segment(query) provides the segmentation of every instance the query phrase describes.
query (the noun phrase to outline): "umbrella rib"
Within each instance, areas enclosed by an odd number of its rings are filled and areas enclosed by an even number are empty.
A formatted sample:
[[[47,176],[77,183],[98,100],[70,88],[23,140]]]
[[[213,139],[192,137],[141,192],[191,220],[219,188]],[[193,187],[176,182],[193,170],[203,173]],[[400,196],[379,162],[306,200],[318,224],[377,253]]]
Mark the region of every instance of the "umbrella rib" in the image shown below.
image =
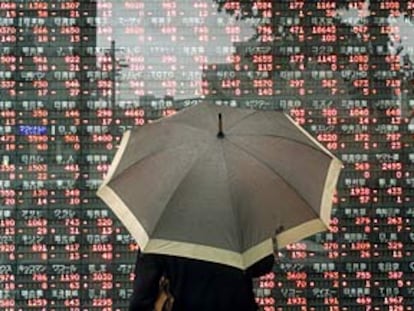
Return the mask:
[[[159,148],[158,149],[148,153],[137,161],[135,161],[130,164],[122,169],[122,171],[115,171],[118,173],[113,178],[114,181],[120,174],[121,173],[129,169],[130,169],[139,164],[143,161],[149,157],[150,157],[164,151],[166,149]],[[183,122],[176,122],[177,125],[196,130],[202,133],[206,133],[203,129],[187,124]],[[188,142],[183,141],[181,144],[175,145],[171,148],[177,148],[182,146],[186,144],[188,144]]]
[[[185,122],[186,121],[180,121],[174,120],[174,124],[179,125],[184,127],[193,129],[198,131],[202,133],[206,133],[207,130],[196,126]]]
[[[250,134],[245,134],[239,135],[241,134],[236,134],[234,135],[241,136],[265,136],[276,137],[296,142],[296,143],[304,145],[317,151],[326,154],[331,157],[333,156],[326,149],[326,151],[314,146],[306,144],[298,140],[292,139],[289,138],[284,136],[271,134],[256,134],[258,135]],[[228,128],[227,131],[228,133],[235,126],[249,118],[259,113],[260,113],[264,112],[259,110],[255,110],[251,113],[250,113],[237,121],[234,125]],[[288,119],[290,117],[283,113]],[[283,127],[287,129],[290,127],[284,126]],[[318,140],[317,142],[316,140],[316,144],[319,144]],[[302,131],[306,132],[305,130]]]
[[[311,211],[316,217],[316,218],[320,218],[320,217],[317,212],[313,209],[311,204],[300,194],[294,186],[285,179],[276,171],[269,165],[264,161],[252,153],[248,150],[234,143],[229,140],[228,141],[228,142],[248,155],[253,158],[259,163],[263,165],[271,171],[275,175],[279,177],[285,184],[289,186],[289,188],[293,190],[302,200],[304,202],[309,206]]]
[[[303,146],[307,147],[314,150],[315,151],[331,158],[332,158],[328,153],[321,149],[316,146],[305,143],[299,140],[290,138],[285,136],[270,134],[260,134],[256,135],[252,134],[238,134],[232,136],[249,137],[247,136],[254,137],[267,137],[280,138],[280,139],[296,143]]]
[[[150,157],[151,157],[161,152],[163,150],[158,150],[151,152],[141,158],[137,161],[133,162],[129,165],[122,169],[122,171],[117,172],[117,174],[116,175],[112,177],[111,182],[112,182],[118,179],[122,174],[124,172],[138,165]]]
[[[123,174],[120,174],[135,167],[139,165],[144,161],[153,156],[161,153],[165,151],[165,149],[163,149],[159,148],[159,149],[153,151],[149,153],[142,157],[137,161],[132,162],[131,164],[125,167],[114,176],[113,177],[111,181],[113,181],[117,179]],[[177,145],[170,149],[177,149],[182,146],[186,144],[184,141],[182,144]]]
[[[243,232],[240,227],[240,218],[238,212],[237,214],[237,209],[235,206],[235,199],[233,193],[230,188],[231,187],[229,175],[229,171],[227,165],[227,161],[224,159],[226,158],[223,146],[221,149],[223,158],[224,167],[227,179],[227,186],[229,190],[231,203],[231,207],[234,217],[234,219],[237,219],[237,225],[240,232],[239,236],[240,238],[239,243],[240,249],[242,249],[244,244],[243,241]]]
[[[164,206],[168,206],[171,201],[174,197],[174,193],[175,194],[177,190],[181,185],[190,173],[194,166],[200,161],[200,157],[197,157],[197,158],[191,165],[188,169],[184,176],[183,176],[179,182],[177,182],[175,187],[173,191],[171,191],[171,193],[165,203]],[[153,232],[156,232],[156,230],[162,217],[162,214],[155,224],[153,230]]]
[[[248,114],[241,118],[235,123],[231,126],[226,129],[227,132],[231,132],[229,131],[235,126],[249,118],[255,115],[260,111],[257,110],[252,110],[251,113]]]

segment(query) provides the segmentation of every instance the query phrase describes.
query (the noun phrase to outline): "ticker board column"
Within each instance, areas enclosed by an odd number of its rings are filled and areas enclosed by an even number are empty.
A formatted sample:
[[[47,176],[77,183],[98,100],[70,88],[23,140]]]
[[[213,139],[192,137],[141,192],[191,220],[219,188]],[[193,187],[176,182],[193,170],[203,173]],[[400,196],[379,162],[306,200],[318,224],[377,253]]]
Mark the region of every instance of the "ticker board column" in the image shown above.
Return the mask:
[[[0,8],[0,19],[3,21],[0,27],[2,31],[0,36],[2,43],[0,50],[0,140],[1,144],[0,148],[1,152],[0,161],[0,222],[0,277],[1,281],[0,290],[1,294],[0,299],[0,306],[6,309],[12,309],[16,304],[16,297],[15,293],[16,285],[16,213],[15,209],[17,204],[16,175],[18,164],[16,153],[16,136],[15,132],[16,120],[16,112],[14,109],[14,104],[17,92],[17,86],[15,81],[15,77],[18,64],[17,58],[15,54],[17,38],[17,26],[16,22],[17,12],[16,5],[12,3],[8,3]]]
[[[50,42],[54,39],[46,24],[49,18],[49,8],[47,3],[20,2],[15,4],[17,13],[16,21],[17,31],[17,40],[15,53],[18,63],[15,81],[18,88],[13,103],[13,108],[16,112],[16,128],[15,126],[17,155],[19,162],[17,169],[17,183],[16,226],[17,231],[16,249],[17,253],[16,272],[16,309],[32,308],[36,310],[46,310],[49,306],[48,296],[49,278],[47,265],[50,247],[49,222],[48,207],[50,203],[50,192],[53,185],[49,179],[50,174],[49,161],[51,143],[49,139],[49,96],[53,96],[52,91],[55,87],[51,81],[52,72],[49,65]]]

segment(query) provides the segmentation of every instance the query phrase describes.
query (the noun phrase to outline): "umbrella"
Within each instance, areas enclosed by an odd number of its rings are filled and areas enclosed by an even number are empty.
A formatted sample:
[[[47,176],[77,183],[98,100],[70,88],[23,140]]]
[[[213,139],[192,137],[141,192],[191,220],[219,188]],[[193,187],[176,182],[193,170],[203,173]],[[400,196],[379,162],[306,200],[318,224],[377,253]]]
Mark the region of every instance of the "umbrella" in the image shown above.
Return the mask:
[[[334,191],[339,173],[342,166],[341,162],[284,113],[276,111],[261,111],[219,106],[206,101],[184,109],[173,115],[125,132],[110,168],[97,194],[114,212],[136,240],[144,252],[174,255],[220,263],[244,269],[272,253],[274,232],[278,230],[276,238],[278,247],[283,247],[328,228]]]

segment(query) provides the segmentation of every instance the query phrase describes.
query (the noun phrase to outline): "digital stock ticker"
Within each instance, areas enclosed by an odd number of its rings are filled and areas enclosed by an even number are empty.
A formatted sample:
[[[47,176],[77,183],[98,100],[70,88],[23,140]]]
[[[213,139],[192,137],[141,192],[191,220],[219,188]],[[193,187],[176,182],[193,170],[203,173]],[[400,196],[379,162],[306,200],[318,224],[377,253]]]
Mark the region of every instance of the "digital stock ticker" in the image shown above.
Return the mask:
[[[138,245],[116,217],[96,195],[125,131],[171,114],[207,99],[218,105],[256,109],[284,111],[344,163],[335,195],[330,229],[280,250],[273,273],[256,280],[254,291],[261,311],[414,311],[414,1],[370,0],[279,0],[0,0],[0,311],[127,311],[132,288],[133,271]]]

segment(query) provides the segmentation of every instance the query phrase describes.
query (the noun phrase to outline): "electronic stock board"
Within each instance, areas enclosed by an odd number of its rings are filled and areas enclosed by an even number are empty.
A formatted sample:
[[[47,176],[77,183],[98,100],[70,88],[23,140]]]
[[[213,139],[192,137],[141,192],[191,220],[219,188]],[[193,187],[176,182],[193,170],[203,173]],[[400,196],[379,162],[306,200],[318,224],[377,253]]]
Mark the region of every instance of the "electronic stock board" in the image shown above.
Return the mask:
[[[255,0],[24,0],[14,1],[0,0],[0,310],[36,310],[127,310],[137,245],[119,221],[95,194],[107,171],[124,131],[142,125],[209,98],[217,104],[268,110],[283,110],[344,163],[334,200],[333,220],[329,231],[289,246],[280,253],[274,272],[255,281],[255,293],[261,310],[315,310],[319,311],[368,310],[414,310],[414,262],[413,258],[414,172],[413,70],[414,52],[413,1]]]

